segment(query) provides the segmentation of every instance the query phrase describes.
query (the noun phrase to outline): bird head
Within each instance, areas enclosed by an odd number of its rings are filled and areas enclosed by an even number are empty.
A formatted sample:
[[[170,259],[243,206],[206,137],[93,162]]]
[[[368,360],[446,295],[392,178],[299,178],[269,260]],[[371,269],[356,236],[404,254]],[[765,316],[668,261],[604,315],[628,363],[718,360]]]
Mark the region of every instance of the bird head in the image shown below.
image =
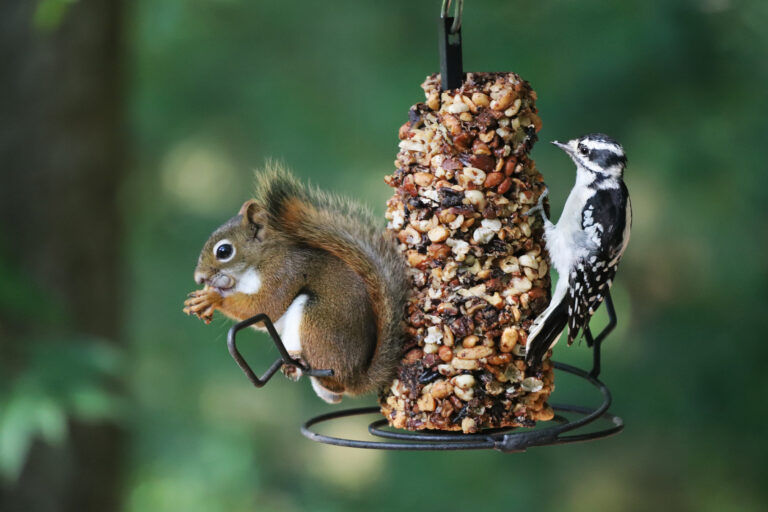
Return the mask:
[[[578,168],[594,174],[601,178],[621,178],[627,161],[623,147],[614,139],[604,134],[589,134],[565,142],[553,141],[552,143],[566,152],[576,164]]]

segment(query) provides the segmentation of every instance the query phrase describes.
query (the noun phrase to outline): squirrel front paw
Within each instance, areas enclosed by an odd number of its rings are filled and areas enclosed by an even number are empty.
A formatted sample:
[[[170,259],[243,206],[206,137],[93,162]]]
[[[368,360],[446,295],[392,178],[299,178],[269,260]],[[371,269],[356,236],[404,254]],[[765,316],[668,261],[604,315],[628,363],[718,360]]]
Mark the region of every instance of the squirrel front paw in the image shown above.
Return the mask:
[[[215,310],[222,303],[222,297],[215,289],[207,287],[202,289],[191,292],[188,299],[184,302],[184,307],[183,312],[187,314],[196,316],[208,324],[212,321],[212,317]]]

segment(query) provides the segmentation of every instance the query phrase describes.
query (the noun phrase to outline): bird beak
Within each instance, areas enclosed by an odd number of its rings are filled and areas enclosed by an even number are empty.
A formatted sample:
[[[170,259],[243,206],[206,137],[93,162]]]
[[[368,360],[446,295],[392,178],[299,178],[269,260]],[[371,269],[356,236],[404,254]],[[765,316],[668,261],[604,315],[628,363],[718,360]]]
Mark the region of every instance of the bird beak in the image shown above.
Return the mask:
[[[572,150],[570,146],[566,143],[565,143],[558,141],[552,141],[551,143],[556,146],[565,151],[566,153],[571,154]]]

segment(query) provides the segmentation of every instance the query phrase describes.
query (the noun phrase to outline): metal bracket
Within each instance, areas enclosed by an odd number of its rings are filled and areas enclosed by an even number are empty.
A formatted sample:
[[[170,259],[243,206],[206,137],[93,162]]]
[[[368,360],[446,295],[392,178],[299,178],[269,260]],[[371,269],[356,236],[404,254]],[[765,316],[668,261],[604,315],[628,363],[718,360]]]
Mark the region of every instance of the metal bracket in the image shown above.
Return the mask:
[[[333,370],[327,369],[318,370],[312,368],[301,361],[290,356],[268,315],[264,314],[259,314],[234,325],[229,331],[227,337],[228,350],[235,361],[255,387],[262,388],[283,365],[292,365],[300,369],[303,375],[318,377],[326,377],[333,376]],[[236,344],[236,337],[238,332],[257,323],[263,323],[273,342],[280,354],[280,358],[274,361],[267,371],[258,378],[238,350]]]
[[[461,29],[461,19],[463,8],[463,0],[457,0],[454,17],[447,16],[451,5],[451,0],[443,0],[439,21],[439,42],[441,85],[443,90],[448,90],[460,88],[463,81],[462,46]]]

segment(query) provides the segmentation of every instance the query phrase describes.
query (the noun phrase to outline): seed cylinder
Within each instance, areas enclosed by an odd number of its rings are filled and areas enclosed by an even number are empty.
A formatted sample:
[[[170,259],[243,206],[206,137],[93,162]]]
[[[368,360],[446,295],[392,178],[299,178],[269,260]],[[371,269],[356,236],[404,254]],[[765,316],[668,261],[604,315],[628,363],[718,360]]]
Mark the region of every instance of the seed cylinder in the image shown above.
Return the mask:
[[[460,89],[440,91],[440,75],[432,75],[422,84],[427,100],[410,108],[408,120],[399,130],[400,143],[394,173],[385,180],[396,191],[387,204],[388,229],[395,235],[408,263],[413,291],[406,312],[406,352],[391,387],[380,396],[381,409],[391,425],[398,428],[476,431],[489,428],[528,426],[554,417],[547,400],[553,389],[553,368],[548,359],[535,371],[525,366],[524,347],[532,321],[549,305],[551,284],[544,246],[541,220],[523,214],[535,205],[545,186],[529,154],[541,125],[535,105],[536,95],[528,83],[513,73],[468,73]]]

